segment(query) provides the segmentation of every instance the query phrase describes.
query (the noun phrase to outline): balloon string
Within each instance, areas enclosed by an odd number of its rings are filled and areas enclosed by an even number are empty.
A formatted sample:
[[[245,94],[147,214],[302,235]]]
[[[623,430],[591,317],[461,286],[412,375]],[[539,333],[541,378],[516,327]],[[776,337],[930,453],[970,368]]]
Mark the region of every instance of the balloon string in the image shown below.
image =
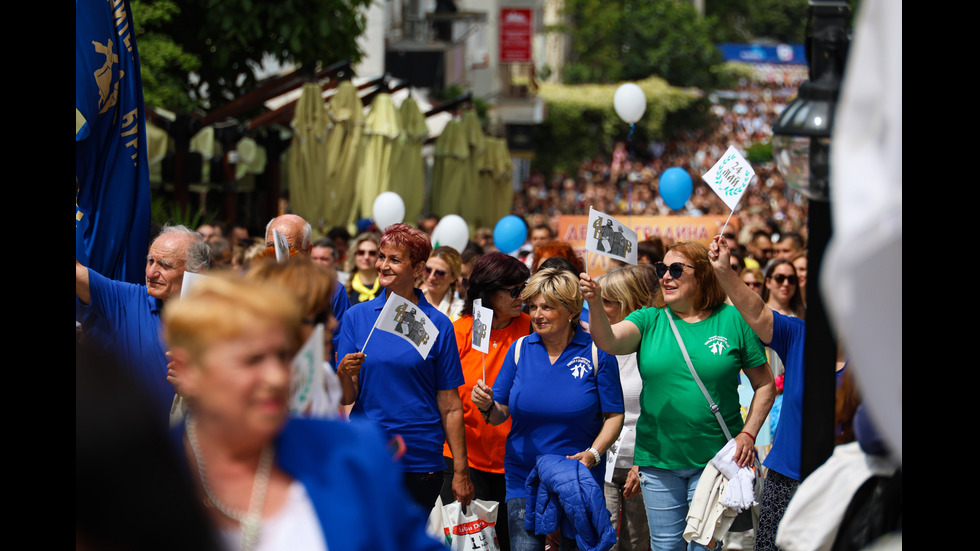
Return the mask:
[[[632,169],[632,164],[634,160],[634,145],[632,139],[636,124],[631,122],[629,132],[627,138],[630,149],[630,164],[629,171],[627,171],[627,176],[629,183],[628,210],[628,226],[631,226],[632,208],[632,189],[633,183],[630,177],[630,172]]]

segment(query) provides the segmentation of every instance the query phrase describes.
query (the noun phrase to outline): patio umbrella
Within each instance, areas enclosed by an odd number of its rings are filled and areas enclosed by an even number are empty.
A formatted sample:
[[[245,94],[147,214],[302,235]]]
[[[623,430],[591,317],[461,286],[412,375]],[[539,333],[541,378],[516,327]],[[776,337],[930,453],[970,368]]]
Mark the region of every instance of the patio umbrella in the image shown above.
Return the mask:
[[[327,110],[333,124],[327,139],[327,191],[325,201],[324,218],[326,226],[341,226],[347,223],[349,214],[353,209],[355,197],[355,184],[360,161],[361,136],[363,132],[365,123],[362,104],[355,86],[349,81],[343,81],[338,85],[337,92],[328,103]]]
[[[405,205],[405,220],[413,223],[422,213],[425,191],[425,168],[421,150],[428,133],[425,118],[414,99],[410,96],[403,102],[398,111],[399,123],[401,133],[395,144],[395,150],[391,164],[390,190],[399,194]]]
[[[446,126],[436,141],[435,161],[433,169],[430,203],[432,212],[441,217],[450,214],[458,214],[463,190],[469,187],[470,179],[470,170],[469,161],[470,149],[464,133],[462,123],[456,119],[452,119]]]
[[[469,175],[469,184],[463,191],[463,199],[460,204],[460,215],[467,221],[472,236],[477,227],[489,225],[486,221],[489,214],[486,210],[489,189],[480,184],[480,170],[485,162],[486,139],[475,110],[471,109],[465,112],[462,116],[463,129],[470,152],[468,167]]]
[[[502,138],[491,138],[488,147],[492,151],[491,155],[493,162],[493,183],[491,188],[492,202],[494,209],[493,223],[495,224],[497,220],[512,213],[513,207],[513,196],[514,192],[512,180],[513,163],[511,159],[506,140]]]
[[[361,165],[357,175],[356,196],[355,204],[348,219],[349,223],[354,223],[358,218],[373,217],[372,208],[375,198],[383,191],[388,191],[390,176],[390,164],[394,141],[399,136],[398,115],[389,93],[380,93],[373,99],[361,139],[362,157]]]
[[[291,205],[294,212],[309,221],[316,221],[325,215],[327,173],[326,168],[327,151],[326,144],[330,124],[321,94],[321,88],[313,83],[308,83],[303,86],[302,92],[290,125],[293,132],[293,138],[287,154],[287,164],[289,172],[289,188]]]

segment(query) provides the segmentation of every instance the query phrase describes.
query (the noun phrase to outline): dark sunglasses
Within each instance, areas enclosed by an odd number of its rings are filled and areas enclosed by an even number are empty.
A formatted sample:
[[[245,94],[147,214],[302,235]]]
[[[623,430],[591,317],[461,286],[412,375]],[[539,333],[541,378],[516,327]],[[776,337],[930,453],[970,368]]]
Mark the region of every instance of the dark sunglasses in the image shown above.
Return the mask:
[[[375,250],[357,250],[356,253],[357,256],[367,255],[370,256],[377,256],[379,251]]]
[[[777,274],[772,276],[771,277],[780,285],[787,281],[787,279],[790,284],[795,285],[798,283],[798,277],[795,275],[791,275]]]
[[[432,275],[434,273],[437,278],[444,278],[447,276],[447,272],[443,270],[439,269],[434,270],[426,265],[424,271],[426,276]]]
[[[663,278],[665,274],[669,272],[671,277],[675,279],[680,278],[683,273],[683,270],[685,266],[695,269],[694,266],[689,265],[678,262],[673,263],[668,266],[662,262],[659,262],[654,265],[656,274],[657,274],[658,278]]]
[[[512,288],[501,288],[500,290],[508,293],[514,299],[518,298],[526,287],[526,284],[522,284]]]

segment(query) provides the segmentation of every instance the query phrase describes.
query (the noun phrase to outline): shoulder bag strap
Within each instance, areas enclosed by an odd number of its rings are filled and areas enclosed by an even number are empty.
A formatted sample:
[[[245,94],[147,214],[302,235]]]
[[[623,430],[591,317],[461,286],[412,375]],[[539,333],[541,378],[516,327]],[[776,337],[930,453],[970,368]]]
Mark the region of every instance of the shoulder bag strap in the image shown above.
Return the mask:
[[[720,413],[720,408],[712,399],[703,383],[699,377],[694,367],[668,307],[664,307],[664,311],[669,321],[672,330],[682,352],[684,358],[688,366],[695,381],[705,397],[727,440],[733,439],[730,432]]]
[[[514,361],[515,365],[519,363],[521,352],[522,347],[526,336],[521,336],[516,342],[515,352],[514,357]]]

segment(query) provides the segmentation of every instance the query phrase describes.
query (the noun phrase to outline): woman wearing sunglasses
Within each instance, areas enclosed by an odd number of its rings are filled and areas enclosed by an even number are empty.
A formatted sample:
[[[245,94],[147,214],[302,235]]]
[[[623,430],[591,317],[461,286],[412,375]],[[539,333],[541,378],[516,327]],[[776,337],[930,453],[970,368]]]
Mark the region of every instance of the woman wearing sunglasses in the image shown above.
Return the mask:
[[[792,262],[787,259],[776,259],[771,262],[766,269],[765,280],[762,297],[768,307],[784,316],[805,318],[805,309],[802,296],[799,289],[799,282],[796,270]]]
[[[452,321],[457,320],[463,307],[463,301],[455,297],[455,286],[459,278],[462,264],[460,254],[453,248],[446,246],[441,246],[434,249],[426,262],[420,287],[427,301],[448,317]]]
[[[376,267],[379,251],[379,239],[376,233],[366,232],[357,236],[352,244],[353,255],[349,257],[347,269],[350,276],[348,283],[348,297],[352,305],[373,300],[381,291],[381,284]]]
[[[652,547],[659,550],[701,549],[705,547],[684,541],[685,518],[703,468],[726,443],[726,436],[692,375],[670,323],[672,319],[694,367],[735,440],[734,462],[747,467],[753,460],[755,438],[767,415],[777,391],[759,339],[735,309],[723,303],[726,297],[710,265],[706,248],[698,242],[679,242],[670,247],[662,262],[655,266],[660,282],[652,307],[634,312],[613,326],[602,306],[601,285],[585,273],[579,280],[590,306],[592,338],[601,349],[616,355],[635,353],[644,388],[640,398],[640,415],[637,422],[633,473],[639,480],[647,513]],[[744,371],[756,391],[744,424],[741,416],[737,389],[738,371]]]
[[[525,485],[540,456],[555,454],[581,462],[596,480],[595,493],[601,502],[601,511],[591,511],[597,514],[608,515],[601,492],[605,469],[604,455],[619,435],[624,421],[623,397],[617,363],[613,356],[594,348],[590,337],[578,323],[583,301],[581,292],[574,275],[564,270],[549,268],[538,271],[529,281],[521,296],[529,305],[533,334],[514,343],[508,351],[492,388],[483,381],[477,381],[471,394],[472,403],[478,408],[487,424],[500,425],[510,419],[514,420],[506,441],[505,468],[506,494],[511,547],[520,551],[544,550],[545,536],[525,528],[525,515],[530,489]],[[574,548],[577,530],[570,533],[563,528],[561,549]],[[608,527],[608,539],[615,540],[612,528]],[[589,512],[569,517],[586,518]]]
[[[499,502],[497,533],[502,551],[510,549],[506,502],[504,471],[504,454],[506,439],[511,427],[510,420],[496,426],[486,423],[471,399],[472,390],[478,380],[485,378],[487,385],[493,386],[511,344],[530,333],[530,316],[522,312],[523,302],[520,295],[531,272],[522,261],[501,252],[494,252],[481,257],[475,262],[471,274],[463,314],[454,324],[455,334],[465,381],[458,389],[463,402],[468,461],[476,498]],[[473,306],[476,299],[481,300],[484,307],[494,310],[489,327],[484,327],[486,320],[475,320]],[[452,501],[451,482],[451,470],[447,468],[442,492],[444,504]],[[482,340],[489,343],[487,355],[472,347],[474,327]],[[444,450],[447,465],[452,466],[452,455],[447,444]]]

